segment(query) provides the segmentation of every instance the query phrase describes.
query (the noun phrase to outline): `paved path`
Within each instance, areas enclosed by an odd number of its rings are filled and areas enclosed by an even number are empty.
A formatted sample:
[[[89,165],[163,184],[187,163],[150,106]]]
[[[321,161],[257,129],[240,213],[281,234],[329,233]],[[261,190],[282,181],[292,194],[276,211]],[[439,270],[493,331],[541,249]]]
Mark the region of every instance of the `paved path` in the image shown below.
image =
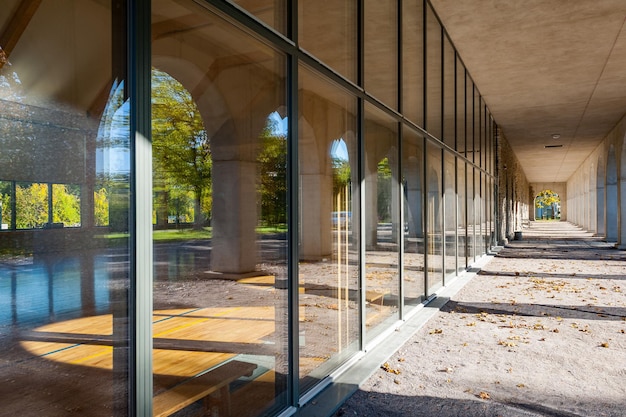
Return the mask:
[[[549,416],[553,417],[590,416],[626,416],[626,253],[566,222],[535,222],[523,232],[522,240],[509,243],[378,370],[360,388],[337,412],[334,416]]]

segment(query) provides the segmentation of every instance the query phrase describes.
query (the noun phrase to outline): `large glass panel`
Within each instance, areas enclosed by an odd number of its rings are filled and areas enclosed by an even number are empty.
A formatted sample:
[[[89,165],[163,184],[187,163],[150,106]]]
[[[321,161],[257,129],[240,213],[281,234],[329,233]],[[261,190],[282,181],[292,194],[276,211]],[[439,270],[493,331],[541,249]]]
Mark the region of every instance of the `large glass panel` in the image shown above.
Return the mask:
[[[406,0],[403,2],[402,25],[402,46],[403,50],[402,59],[402,113],[409,119],[420,126],[424,126],[424,43],[423,0]]]
[[[353,0],[300,0],[298,4],[299,10],[298,34],[300,46],[314,55],[334,70],[353,82],[357,83],[357,2]]]
[[[125,94],[125,47],[117,42],[124,36],[113,36],[112,27],[126,27],[125,21],[106,0],[59,1],[49,0],[30,2],[6,0],[0,8],[0,27],[4,29],[0,54],[0,183],[2,222],[0,254],[0,359],[4,384],[0,386],[3,415],[37,416],[48,415],[123,416],[128,414],[129,348],[129,192],[130,164],[129,103]],[[95,228],[93,195],[98,178],[107,201],[117,195],[117,205],[105,205],[107,217],[118,219],[114,226]],[[123,1],[118,4],[120,11],[126,8]]]
[[[455,112],[456,102],[456,86],[455,82],[456,72],[455,68],[456,58],[456,53],[448,37],[444,35],[443,76],[443,141],[453,149],[455,149],[456,133],[455,127],[456,123],[456,116]]]
[[[466,166],[466,197],[467,207],[466,205],[467,213],[467,260],[468,266],[474,263],[475,243],[475,205],[474,200],[475,196],[474,181],[474,170],[472,165],[468,163]]]
[[[284,408],[288,367],[287,312],[287,132],[286,128],[285,57],[195,1],[155,0],[152,4],[152,26],[159,29],[152,42],[152,113],[154,205],[156,209],[154,239],[154,317],[153,328],[154,412],[175,412],[228,416],[254,416]]]
[[[423,212],[424,188],[423,147],[424,137],[414,130],[404,126],[402,141],[402,173],[404,221],[403,231],[404,239],[403,274],[404,296],[404,301],[407,311],[421,303],[425,297],[424,248],[424,216]]]
[[[465,84],[466,80],[466,74],[465,67],[457,55],[456,76],[456,119],[457,117],[456,126],[456,150],[462,155],[466,156],[466,98],[465,100],[466,88]]]
[[[261,21],[283,34],[287,34],[287,16],[288,16],[286,0],[227,0],[236,4],[254,16]],[[188,25],[194,25],[193,20],[189,20]]]
[[[457,201],[457,220],[458,224],[457,231],[457,237],[458,241],[457,246],[457,265],[459,273],[467,268],[467,256],[468,250],[467,246],[468,242],[467,227],[467,216],[466,185],[466,164],[463,159],[458,159],[457,164],[457,192],[458,196]]]
[[[426,106],[426,114],[425,129],[432,135],[441,140],[442,140],[442,67],[442,27],[429,4],[426,10]]]
[[[475,152],[476,150],[474,146],[474,123],[475,119],[474,114],[474,84],[466,71],[465,82],[465,116],[466,120],[465,127],[465,141],[466,145],[465,150],[465,156],[470,162],[474,162]]]
[[[359,348],[359,238],[358,197],[355,190],[358,184],[358,161],[356,123],[357,99],[305,67],[301,67],[299,95],[300,107],[298,142],[299,161],[300,241],[299,285],[300,329],[299,335],[300,349],[299,369],[301,390],[305,390],[326,376]]]
[[[482,120],[481,116],[482,114],[481,101],[481,97],[479,91],[474,84],[473,98],[474,96],[474,107],[473,111],[474,119],[473,124],[474,132],[473,139],[474,147],[473,162],[478,166],[480,166],[482,158],[481,137]]]
[[[456,249],[457,239],[456,235],[457,225],[457,210],[456,180],[455,159],[454,155],[446,151],[444,154],[444,237],[445,253],[445,276],[456,276],[456,256]]]
[[[474,196],[475,210],[474,214],[475,218],[475,249],[474,256],[477,258],[481,256],[484,252],[484,206],[482,196],[482,192],[483,192],[481,179],[482,173],[478,168],[474,168]]]
[[[399,178],[398,165],[399,159],[397,122],[371,105],[365,104],[365,161],[364,172],[365,202],[364,212],[365,222],[366,268],[365,272],[366,312],[366,339],[371,340],[398,318],[399,298],[399,276],[400,202],[398,178]]]
[[[398,23],[397,0],[364,0],[365,23],[364,36],[364,85],[367,92],[392,108],[397,108],[398,104]]]
[[[442,189],[443,185],[442,166],[442,148],[427,140],[426,180],[427,194],[426,206],[427,212],[427,246],[426,250],[427,258],[427,294],[430,295],[443,285],[444,270],[443,259],[444,252],[443,245],[443,194]]]

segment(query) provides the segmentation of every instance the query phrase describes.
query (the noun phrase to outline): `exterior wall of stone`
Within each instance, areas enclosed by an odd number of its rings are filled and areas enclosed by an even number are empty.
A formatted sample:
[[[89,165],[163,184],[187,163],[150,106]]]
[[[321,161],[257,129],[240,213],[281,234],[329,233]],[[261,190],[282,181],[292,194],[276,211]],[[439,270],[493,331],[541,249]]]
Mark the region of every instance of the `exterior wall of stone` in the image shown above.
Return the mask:
[[[521,232],[529,225],[530,214],[533,210],[531,188],[522,167],[500,128],[496,137],[497,145],[497,173],[498,177],[497,198],[497,215],[496,236],[498,244],[504,244],[515,237],[515,232]]]

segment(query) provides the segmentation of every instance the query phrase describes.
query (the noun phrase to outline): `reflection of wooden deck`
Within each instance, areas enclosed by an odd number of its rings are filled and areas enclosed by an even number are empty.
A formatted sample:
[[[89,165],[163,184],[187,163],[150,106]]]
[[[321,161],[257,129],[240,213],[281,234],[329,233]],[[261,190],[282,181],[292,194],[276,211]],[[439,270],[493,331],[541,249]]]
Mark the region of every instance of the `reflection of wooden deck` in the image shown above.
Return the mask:
[[[229,415],[230,401],[229,384],[242,376],[251,375],[257,365],[237,360],[237,353],[256,353],[255,349],[267,346],[264,340],[275,332],[275,309],[270,306],[258,307],[239,307],[162,310],[153,313],[153,333],[154,337],[153,364],[155,400],[155,415],[168,415],[212,394],[218,395],[221,415]],[[111,314],[74,319],[42,326],[27,334],[21,344],[31,354],[56,362],[108,370],[113,371],[113,319]]]

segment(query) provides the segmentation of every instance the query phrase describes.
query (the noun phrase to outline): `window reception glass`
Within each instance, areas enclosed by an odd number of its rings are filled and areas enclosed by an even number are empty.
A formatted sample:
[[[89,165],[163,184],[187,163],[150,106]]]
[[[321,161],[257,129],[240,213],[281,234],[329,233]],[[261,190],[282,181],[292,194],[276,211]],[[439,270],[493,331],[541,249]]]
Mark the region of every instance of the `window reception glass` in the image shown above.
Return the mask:
[[[358,158],[356,138],[356,98],[306,67],[300,66],[300,108],[298,143],[300,219],[299,303],[300,319],[299,323],[300,373],[301,389],[305,390],[326,376],[359,348],[359,252],[359,227],[358,196],[355,190],[358,183]]]
[[[442,148],[432,142],[427,141],[426,183],[427,191],[426,207],[427,211],[427,246],[426,250],[427,262],[427,290],[428,296],[443,286],[444,268],[443,214],[444,212],[443,207],[444,203],[443,198]]]
[[[176,397],[175,406],[184,413],[254,416],[284,407],[288,367],[287,345],[287,141],[285,85],[286,57],[236,27],[233,23],[192,1],[155,0],[152,4],[152,105],[154,240],[153,356],[154,412],[171,412],[172,397]],[[216,388],[204,401],[196,401],[194,390],[185,388],[203,384]],[[221,48],[210,47],[218,42]]]
[[[403,228],[404,243],[403,270],[404,300],[407,311],[420,304],[425,298],[424,249],[424,216],[423,212],[424,190],[424,159],[423,148],[424,138],[416,131],[403,125],[402,148],[402,176],[404,223]]]
[[[389,321],[398,319],[399,299],[399,251],[401,235],[400,221],[400,207],[398,162],[399,158],[397,122],[368,103],[365,108],[365,164],[364,168],[365,204],[364,208],[365,226],[365,243],[366,247],[365,262],[366,338],[369,342],[382,331],[387,329]]]
[[[125,25],[124,17],[106,0],[20,2],[8,0],[0,8],[0,27],[9,29],[11,41],[0,46],[0,225],[0,359],[4,383],[0,385],[3,415],[33,416],[77,413],[90,416],[126,415],[129,398],[129,317],[129,196],[130,160],[129,101],[126,95],[125,49],[113,35],[111,27]],[[98,210],[93,197],[97,191],[100,196]],[[102,218],[107,218],[106,226],[100,227]],[[18,7],[29,2],[31,7]]]

